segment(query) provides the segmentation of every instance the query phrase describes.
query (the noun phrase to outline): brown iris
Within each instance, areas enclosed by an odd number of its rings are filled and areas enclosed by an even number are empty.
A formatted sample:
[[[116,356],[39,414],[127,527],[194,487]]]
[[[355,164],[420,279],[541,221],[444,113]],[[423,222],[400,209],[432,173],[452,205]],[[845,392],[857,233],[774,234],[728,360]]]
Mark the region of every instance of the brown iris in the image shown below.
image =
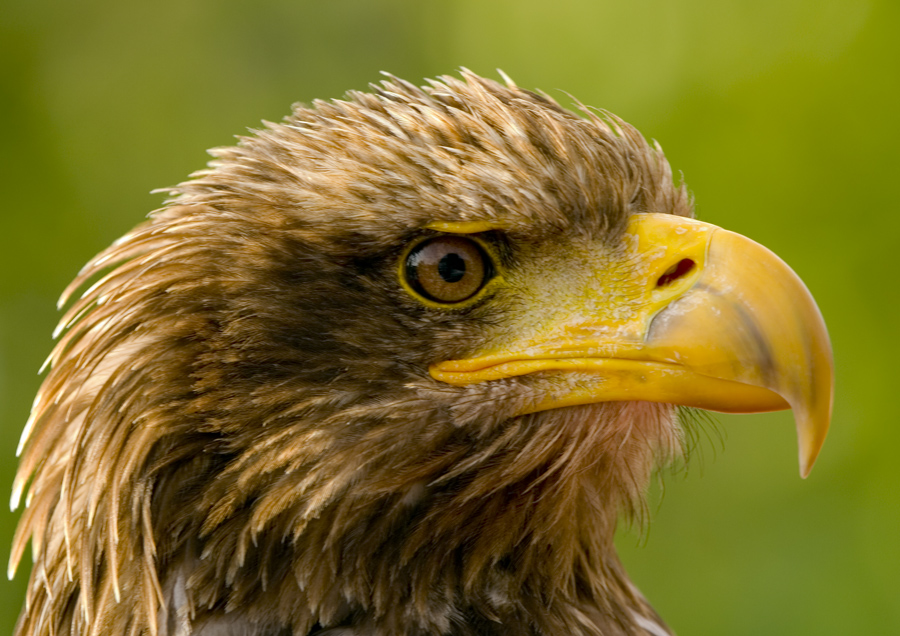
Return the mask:
[[[407,257],[405,267],[405,277],[412,289],[427,299],[441,303],[457,303],[469,299],[479,291],[492,276],[492,265],[484,251],[476,241],[465,237],[453,235],[445,235],[426,240],[415,247]]]

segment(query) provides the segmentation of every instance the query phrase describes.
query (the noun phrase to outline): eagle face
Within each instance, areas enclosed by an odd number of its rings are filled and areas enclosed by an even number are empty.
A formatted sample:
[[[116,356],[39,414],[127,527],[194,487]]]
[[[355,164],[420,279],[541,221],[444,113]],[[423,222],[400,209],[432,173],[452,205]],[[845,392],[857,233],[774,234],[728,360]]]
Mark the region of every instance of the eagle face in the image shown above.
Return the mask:
[[[744,412],[793,408],[797,417],[802,473],[808,472],[828,429],[833,379],[827,333],[809,292],[784,263],[753,241],[693,219],[690,200],[658,149],[613,115],[572,115],[545,96],[466,73],[418,88],[394,77],[344,101],[318,102],[214,154],[210,166],[173,190],[166,206],[87,265],[63,296],[95,280],[63,318],[50,369],[27,426],[14,501],[27,489],[26,506],[14,547],[13,568],[30,538],[36,561],[17,634],[308,635],[661,634],[663,623],[628,579],[612,546],[617,520],[642,511],[642,494],[653,467],[680,454],[682,434],[675,405]]]

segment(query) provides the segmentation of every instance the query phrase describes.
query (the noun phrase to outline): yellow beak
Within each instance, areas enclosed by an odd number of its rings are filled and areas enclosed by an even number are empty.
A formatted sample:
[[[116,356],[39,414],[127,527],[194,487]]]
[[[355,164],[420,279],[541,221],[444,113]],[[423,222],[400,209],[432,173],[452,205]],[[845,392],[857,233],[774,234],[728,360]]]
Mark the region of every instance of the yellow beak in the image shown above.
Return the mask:
[[[670,403],[725,412],[760,412],[793,408],[797,425],[801,476],[808,476],[829,428],[833,397],[833,360],[827,330],[813,298],[797,275],[773,253],[747,238],[706,223],[671,215],[641,214],[633,216],[624,239],[622,260],[629,267],[604,283],[602,291],[586,295],[579,305],[583,318],[562,320],[498,351],[488,351],[469,359],[444,361],[430,367],[432,378],[458,386],[533,373],[578,376],[575,382],[565,383],[523,412],[606,401],[636,400]]]

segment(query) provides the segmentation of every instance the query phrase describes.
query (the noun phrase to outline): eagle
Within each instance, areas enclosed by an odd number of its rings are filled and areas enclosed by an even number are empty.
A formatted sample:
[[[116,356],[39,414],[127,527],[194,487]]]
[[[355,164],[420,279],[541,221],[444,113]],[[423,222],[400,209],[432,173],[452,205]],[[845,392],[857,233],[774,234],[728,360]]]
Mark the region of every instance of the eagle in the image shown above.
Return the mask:
[[[66,311],[22,440],[12,507],[25,503],[10,559],[13,572],[30,542],[34,563],[16,636],[657,636],[671,632],[626,574],[612,541],[618,523],[641,516],[652,471],[682,455],[691,408],[734,413],[794,409],[802,477],[809,473],[829,427],[833,388],[832,352],[821,313],[801,280],[773,253],[747,238],[695,219],[691,196],[674,177],[661,149],[615,115],[578,104],[574,113],[547,96],[465,71],[418,86],[392,76],[342,100],[318,101],[212,152],[213,161],[169,192],[163,207],[88,263],[62,296]]]

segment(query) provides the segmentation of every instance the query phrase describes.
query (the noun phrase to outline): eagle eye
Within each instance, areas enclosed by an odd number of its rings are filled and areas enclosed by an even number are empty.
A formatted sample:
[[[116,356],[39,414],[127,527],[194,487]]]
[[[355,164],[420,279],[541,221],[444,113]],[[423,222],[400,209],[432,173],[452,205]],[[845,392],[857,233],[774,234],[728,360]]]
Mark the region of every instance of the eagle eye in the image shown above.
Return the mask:
[[[406,282],[413,291],[427,300],[444,304],[458,303],[473,297],[493,277],[493,267],[492,262],[478,242],[473,239],[458,235],[442,235],[424,241],[415,246],[407,255],[403,272]]]

